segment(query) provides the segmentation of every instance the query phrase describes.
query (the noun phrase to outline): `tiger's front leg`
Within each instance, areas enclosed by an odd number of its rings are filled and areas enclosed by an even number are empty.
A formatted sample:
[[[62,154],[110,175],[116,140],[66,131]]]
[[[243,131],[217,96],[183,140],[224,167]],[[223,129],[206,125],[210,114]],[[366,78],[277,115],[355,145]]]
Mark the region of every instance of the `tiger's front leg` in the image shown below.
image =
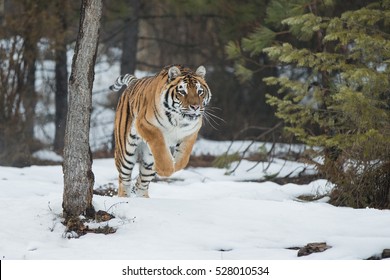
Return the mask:
[[[154,160],[154,169],[158,175],[166,177],[170,176],[174,173],[175,169],[173,158],[166,144],[165,140],[161,131],[157,128],[145,122],[139,121],[137,124],[137,131],[146,142],[153,156]]]
[[[192,150],[194,144],[197,138],[197,133],[195,133],[191,135],[186,137],[181,143],[176,146],[175,151],[175,171],[177,171],[183,169],[187,166]]]

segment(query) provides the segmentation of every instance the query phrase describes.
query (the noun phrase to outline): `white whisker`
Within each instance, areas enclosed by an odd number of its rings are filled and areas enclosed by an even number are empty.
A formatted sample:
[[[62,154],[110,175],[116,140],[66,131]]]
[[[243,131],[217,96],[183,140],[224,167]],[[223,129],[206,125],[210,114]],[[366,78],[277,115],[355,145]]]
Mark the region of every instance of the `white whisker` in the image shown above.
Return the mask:
[[[216,126],[220,126],[220,122],[219,121],[226,123],[222,118],[208,111],[214,107],[210,108],[206,108],[208,109],[203,112],[204,119],[210,124],[210,125],[213,129],[218,130]],[[217,109],[219,108],[215,107],[213,108],[217,108]]]

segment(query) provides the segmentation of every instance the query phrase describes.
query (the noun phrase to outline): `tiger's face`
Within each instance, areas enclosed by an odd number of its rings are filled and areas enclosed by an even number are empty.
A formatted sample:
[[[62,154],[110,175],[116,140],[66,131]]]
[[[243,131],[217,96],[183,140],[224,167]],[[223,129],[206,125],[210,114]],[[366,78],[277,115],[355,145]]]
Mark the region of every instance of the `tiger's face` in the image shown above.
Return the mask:
[[[207,105],[210,101],[211,97],[210,89],[204,79],[206,72],[204,66],[199,66],[194,74],[192,71],[186,71],[186,69],[181,70],[175,66],[171,66],[168,71],[168,83],[169,89],[164,106],[171,112],[180,115],[182,118],[193,121],[199,119],[203,114]]]

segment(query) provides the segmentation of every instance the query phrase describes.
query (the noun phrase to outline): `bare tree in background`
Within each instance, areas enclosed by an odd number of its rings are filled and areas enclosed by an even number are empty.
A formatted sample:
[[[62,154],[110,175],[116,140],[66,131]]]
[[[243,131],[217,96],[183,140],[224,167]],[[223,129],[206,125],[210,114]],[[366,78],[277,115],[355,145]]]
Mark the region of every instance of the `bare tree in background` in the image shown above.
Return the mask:
[[[68,81],[67,58],[67,44],[65,35],[68,29],[67,16],[68,3],[64,1],[55,1],[55,12],[58,17],[59,22],[58,31],[55,41],[55,78],[56,82],[55,97],[55,124],[54,151],[60,154],[63,154],[64,142],[65,136],[66,118],[68,107]]]
[[[139,0],[129,0],[129,5],[131,8],[131,16],[127,17],[125,21],[126,27],[124,28],[122,42],[121,72],[122,75],[127,73],[134,74],[136,68],[137,60],[136,62],[137,49],[139,26],[139,21],[141,1]]]
[[[34,129],[36,122],[36,106],[38,99],[38,94],[35,87],[36,77],[36,62],[38,61],[39,51],[38,42],[45,36],[50,37],[50,30],[43,28],[48,25],[54,26],[50,12],[46,9],[48,5],[42,1],[31,1],[25,0],[21,1],[0,1],[0,21],[1,26],[0,31],[0,164],[14,166],[29,166],[32,162],[31,154],[40,146],[34,138]]]
[[[69,105],[65,135],[64,162],[63,166],[64,176],[63,213],[66,220],[83,214],[87,216],[92,216],[94,212],[92,203],[94,176],[92,169],[92,158],[89,143],[90,120],[92,104],[92,89],[94,77],[94,68],[97,50],[101,15],[102,11],[102,0],[82,0],[81,13],[79,30],[75,48],[75,53],[73,57],[71,75],[69,81]]]

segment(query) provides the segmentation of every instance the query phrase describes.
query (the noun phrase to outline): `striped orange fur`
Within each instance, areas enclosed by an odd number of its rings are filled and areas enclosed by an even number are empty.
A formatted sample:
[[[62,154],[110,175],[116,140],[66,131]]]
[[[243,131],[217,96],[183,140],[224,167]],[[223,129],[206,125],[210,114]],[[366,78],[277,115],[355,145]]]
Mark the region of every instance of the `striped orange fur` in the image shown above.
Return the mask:
[[[154,177],[156,173],[161,176],[170,176],[176,171],[183,169],[187,164],[194,144],[202,124],[202,118],[205,109],[211,98],[211,92],[205,80],[206,69],[202,66],[198,67],[196,71],[177,65],[164,67],[157,75],[139,79],[129,74],[120,76],[110,88],[115,91],[120,90],[122,86],[126,86],[117,106],[115,121],[115,162],[119,175],[119,187],[118,192],[119,196],[128,196],[132,194],[143,197],[148,197],[149,183]],[[139,175],[134,185],[131,179],[133,169],[137,161],[139,161]]]

